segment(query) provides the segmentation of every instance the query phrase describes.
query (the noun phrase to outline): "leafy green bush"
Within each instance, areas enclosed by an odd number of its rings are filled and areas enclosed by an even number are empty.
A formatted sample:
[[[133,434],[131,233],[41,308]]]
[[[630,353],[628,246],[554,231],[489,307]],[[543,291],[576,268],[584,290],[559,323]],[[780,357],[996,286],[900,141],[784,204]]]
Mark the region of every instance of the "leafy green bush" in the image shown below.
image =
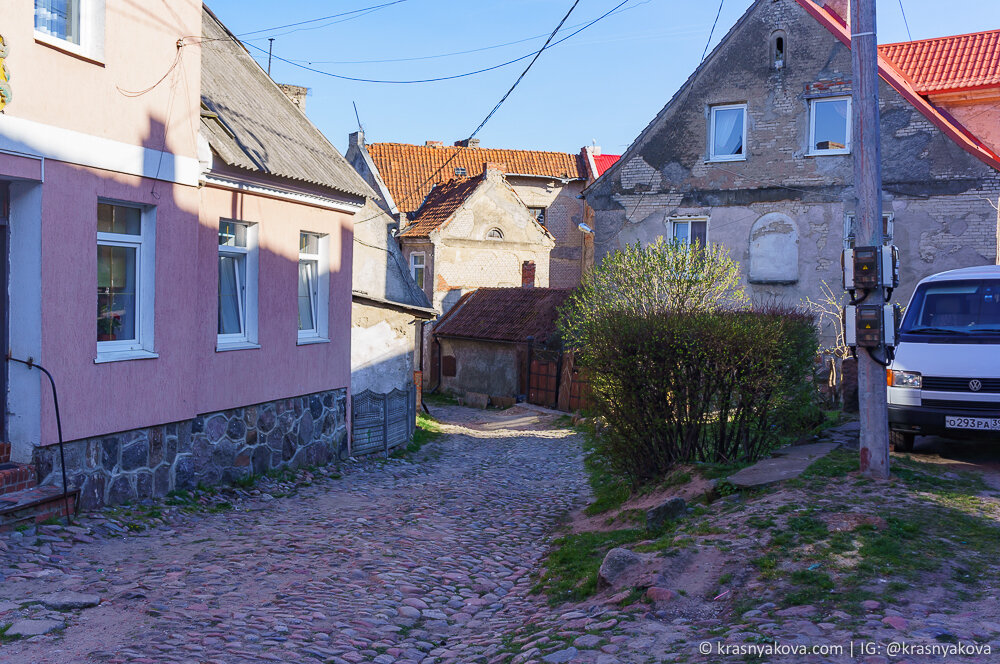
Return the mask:
[[[775,413],[808,413],[812,389],[808,379],[817,350],[816,331],[811,317],[797,310],[779,306],[749,307],[739,286],[738,266],[720,247],[688,247],[660,242],[641,248],[636,246],[608,256],[563,308],[560,324],[564,337],[576,346],[590,373],[595,412],[604,423],[597,450],[636,485],[664,478],[677,464],[695,462],[728,463],[752,461],[763,454],[780,430]]]

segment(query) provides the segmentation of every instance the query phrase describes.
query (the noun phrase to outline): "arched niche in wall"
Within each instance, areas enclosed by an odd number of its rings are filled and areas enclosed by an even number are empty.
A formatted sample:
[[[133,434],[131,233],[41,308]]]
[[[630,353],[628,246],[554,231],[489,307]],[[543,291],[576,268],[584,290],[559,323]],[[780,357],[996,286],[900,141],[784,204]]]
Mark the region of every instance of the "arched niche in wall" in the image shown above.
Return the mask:
[[[799,241],[797,225],[789,216],[781,213],[769,213],[757,219],[751,227],[749,239],[749,283],[772,284],[792,284],[799,280]]]

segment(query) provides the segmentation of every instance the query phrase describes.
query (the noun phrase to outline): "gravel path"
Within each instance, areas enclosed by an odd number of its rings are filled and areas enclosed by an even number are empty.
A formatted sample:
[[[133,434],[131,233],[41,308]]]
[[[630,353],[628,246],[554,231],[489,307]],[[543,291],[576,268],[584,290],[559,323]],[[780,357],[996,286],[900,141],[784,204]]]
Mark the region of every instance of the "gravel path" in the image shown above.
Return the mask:
[[[195,514],[142,533],[128,533],[115,539],[93,539],[83,527],[70,532],[44,526],[0,556],[0,627],[19,617],[63,622],[65,629],[0,645],[0,659],[8,664],[55,662],[375,662],[379,664],[417,662],[582,661],[612,663],[624,636],[586,634],[614,627],[623,616],[613,609],[554,613],[539,596],[531,595],[532,577],[560,519],[588,495],[578,439],[569,431],[552,427],[550,417],[519,408],[501,414],[446,407],[434,412],[449,422],[446,435],[425,449],[419,462],[394,461],[353,465],[340,477],[318,473],[316,482],[289,498],[247,500],[226,514]],[[62,613],[24,602],[52,590],[100,594],[100,607]],[[535,625],[529,637],[520,636],[527,624]]]

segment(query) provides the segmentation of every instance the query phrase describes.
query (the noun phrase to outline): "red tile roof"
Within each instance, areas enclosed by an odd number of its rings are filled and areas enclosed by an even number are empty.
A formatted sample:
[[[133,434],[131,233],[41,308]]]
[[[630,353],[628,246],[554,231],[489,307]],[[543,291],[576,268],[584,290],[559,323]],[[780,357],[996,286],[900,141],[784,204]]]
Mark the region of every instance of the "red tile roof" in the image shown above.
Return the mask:
[[[429,233],[446,221],[454,214],[483,181],[482,176],[472,178],[457,178],[436,186],[430,191],[412,223],[399,234],[403,237],[428,237]]]
[[[593,157],[597,172],[595,176],[600,177],[609,168],[613,165],[620,159],[620,155],[601,154]]]
[[[880,55],[889,60],[904,74],[918,93],[927,94],[1000,86],[1000,29],[977,33],[882,45],[878,47]]]
[[[482,175],[486,162],[506,164],[506,174],[533,175],[566,179],[586,179],[586,169],[579,155],[555,152],[503,149],[424,146],[394,143],[375,143],[365,146],[390,192],[398,209],[402,212],[411,212],[418,209],[429,192],[437,184],[449,181],[456,176],[455,169],[465,169],[465,175],[472,177]]]
[[[964,126],[952,117],[933,105],[914,88],[914,84],[884,55],[880,51],[878,67],[879,76],[960,147],[993,168],[1000,171],[1000,157]],[[827,6],[821,7],[813,0],[795,0],[799,5],[822,24],[849,49],[851,45],[850,32],[843,18]]]
[[[572,291],[568,289],[528,288],[480,288],[462,296],[445,316],[435,326],[434,333],[443,336],[510,342],[525,342],[530,335],[538,342],[545,342],[556,331],[557,311]]]

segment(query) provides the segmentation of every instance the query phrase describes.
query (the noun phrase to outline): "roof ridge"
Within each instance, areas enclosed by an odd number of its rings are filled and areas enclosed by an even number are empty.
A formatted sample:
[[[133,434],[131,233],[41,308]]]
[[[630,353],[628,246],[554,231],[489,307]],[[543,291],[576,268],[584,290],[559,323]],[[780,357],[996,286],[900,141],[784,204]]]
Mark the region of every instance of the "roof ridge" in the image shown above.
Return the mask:
[[[578,153],[574,153],[552,150],[537,150],[520,148],[486,147],[446,146],[448,145],[434,146],[394,142],[377,142],[375,143],[365,143],[368,148],[381,145],[400,146],[439,151],[446,150],[460,150],[473,151],[477,150],[486,151],[503,151],[563,155],[574,157],[578,156]]]
[[[956,35],[948,35],[929,38],[879,44],[878,48],[899,46],[911,44],[915,44],[969,37],[995,33],[1000,35],[1000,28],[969,33],[964,33]]]

